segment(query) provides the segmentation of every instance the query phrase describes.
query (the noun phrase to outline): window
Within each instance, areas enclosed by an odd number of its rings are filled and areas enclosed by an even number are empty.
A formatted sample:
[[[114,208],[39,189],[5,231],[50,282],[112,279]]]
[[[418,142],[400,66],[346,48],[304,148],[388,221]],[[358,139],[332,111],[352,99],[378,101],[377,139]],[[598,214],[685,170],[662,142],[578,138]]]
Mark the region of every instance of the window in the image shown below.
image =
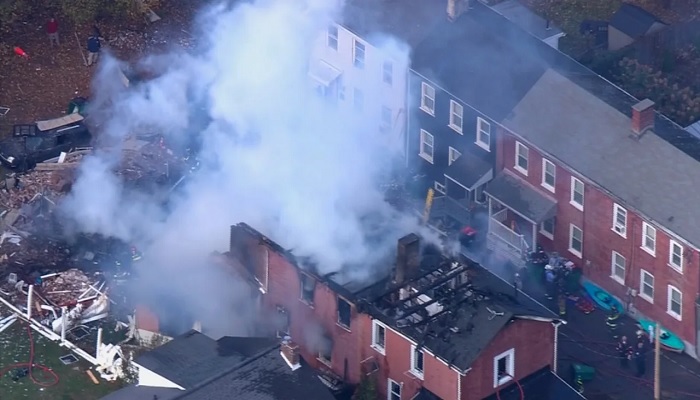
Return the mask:
[[[682,272],[683,266],[683,249],[681,245],[674,240],[670,240],[669,263],[669,265],[680,272]]]
[[[646,271],[642,269],[641,272],[640,284],[640,288],[639,293],[640,297],[652,303],[653,303],[654,291],[654,276]]]
[[[288,311],[280,305],[276,306],[277,311],[276,326],[277,327],[276,332],[276,336],[279,338],[283,338],[290,335],[290,332],[289,328],[290,324],[290,319]]]
[[[388,383],[387,398],[389,400],[401,400],[401,384],[391,379],[388,379]]]
[[[613,250],[612,255],[611,277],[619,283],[624,285],[625,281],[625,275],[626,261],[625,257],[614,251]]]
[[[434,115],[435,101],[435,89],[431,86],[423,82],[421,85],[421,104],[420,108],[424,111],[431,115]]]
[[[268,284],[269,268],[269,253],[267,248],[261,245],[256,247],[253,275],[255,280],[259,283],[259,289],[262,293],[266,293]]]
[[[672,285],[668,285],[668,296],[667,313],[675,318],[680,321],[682,318],[682,292]]]
[[[389,85],[392,85],[393,81],[393,66],[392,62],[386,60],[383,64],[382,70],[383,82]]]
[[[360,89],[356,88],[354,88],[353,95],[353,105],[355,110],[358,111],[362,111],[364,104],[364,97],[363,93]]]
[[[418,378],[423,379],[424,373],[424,352],[416,347],[417,346],[411,345],[411,367],[410,372]]]
[[[540,233],[546,237],[553,240],[554,238],[554,230],[556,222],[556,217],[552,217],[552,218],[546,220],[541,223],[540,229]]]
[[[653,256],[655,256],[656,231],[654,227],[647,223],[643,221],[642,228],[643,233],[642,238],[642,246],[641,244],[642,249]]]
[[[382,324],[376,320],[372,320],[372,343],[371,347],[378,351],[378,352],[385,355],[386,343],[386,327]]]
[[[446,189],[445,185],[440,183],[440,182],[435,181],[434,184],[434,190],[439,193],[444,194],[442,195],[446,194]]]
[[[306,302],[308,304],[313,304],[314,299],[314,295],[316,282],[314,278],[306,274],[302,273],[300,274],[301,286],[301,293],[300,297],[302,301]]]
[[[448,154],[449,159],[448,160],[448,165],[450,165],[458,159],[461,155],[461,153],[457,150],[452,147],[449,147]]]
[[[365,65],[365,45],[355,39],[354,41],[353,54],[353,63],[356,68],[363,69]]]
[[[502,353],[494,358],[494,387],[498,387],[512,380],[515,374],[514,367],[515,367],[514,358],[514,349],[511,349],[503,353]]]
[[[420,147],[419,156],[431,163],[433,163],[434,138],[435,137],[426,131],[421,129],[420,138]]]
[[[391,108],[384,106],[382,106],[381,113],[381,127],[382,131],[387,131],[391,130],[392,126],[392,116],[393,116]]]
[[[617,204],[614,204],[613,211],[613,221],[612,230],[619,234],[621,237],[626,237],[627,214],[627,210]]]
[[[571,195],[570,204],[579,210],[583,211],[584,203],[584,185],[582,181],[572,176],[571,179]]]
[[[338,50],[338,27],[336,26],[329,26],[327,29],[327,46],[335,50]]]
[[[548,190],[554,193],[555,191],[555,183],[556,169],[555,164],[550,161],[543,158],[542,163],[542,186]]]
[[[318,356],[318,360],[330,367],[332,364],[332,352],[333,344],[332,339],[324,335],[320,344]]]
[[[528,174],[528,165],[529,149],[520,142],[516,142],[516,150],[515,165],[515,169],[527,176]]]
[[[351,318],[351,304],[341,297],[337,297],[338,323],[341,326],[348,329],[350,328]]]
[[[580,258],[582,257],[583,237],[583,231],[578,227],[570,223],[569,246],[569,251]]]
[[[463,126],[463,106],[453,100],[450,100],[450,116],[449,127],[461,134]]]
[[[491,127],[490,123],[479,117],[477,117],[477,127],[476,144],[486,150],[490,152],[490,145]]]

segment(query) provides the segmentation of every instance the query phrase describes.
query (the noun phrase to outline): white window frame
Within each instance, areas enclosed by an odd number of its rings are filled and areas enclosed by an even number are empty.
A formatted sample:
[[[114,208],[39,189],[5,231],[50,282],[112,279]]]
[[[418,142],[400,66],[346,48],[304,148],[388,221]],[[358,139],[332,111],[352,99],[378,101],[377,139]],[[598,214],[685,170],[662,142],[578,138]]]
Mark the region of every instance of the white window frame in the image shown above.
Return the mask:
[[[529,163],[529,148],[520,142],[516,140],[515,147],[515,160],[514,169],[526,176],[528,175]],[[520,166],[520,160],[521,156],[525,161],[525,167]],[[524,149],[524,154],[521,153]]]
[[[584,233],[582,229],[575,225],[574,224],[570,224],[568,246],[568,251],[573,254],[582,259],[583,243],[583,237]],[[574,234],[573,236],[574,230],[579,230],[577,231],[581,232],[581,237],[580,241],[581,245],[581,249],[580,250],[573,248],[573,242]]]
[[[554,217],[542,222],[540,225],[540,234],[552,240],[554,239],[555,230],[556,222],[555,217]],[[551,232],[546,230],[545,227],[545,222],[547,222],[548,221],[552,221],[552,230]]]
[[[338,50],[339,42],[339,27],[336,25],[328,25],[326,32],[326,45],[336,51]],[[332,30],[334,30],[334,35],[332,31]]]
[[[625,284],[626,268],[626,258],[616,251],[612,251],[611,260],[611,273],[610,277],[617,282],[623,285]],[[617,273],[620,268],[623,271],[621,276]],[[621,261],[621,266],[617,261]]]
[[[419,156],[425,160],[433,164],[434,154],[434,146],[435,148],[434,140],[434,136],[421,128],[420,134]],[[430,136],[432,144],[430,146],[430,154],[424,151],[424,144],[427,146],[424,139]]]
[[[485,150],[490,152],[491,134],[491,124],[487,121],[480,117],[477,117],[477,128],[476,139],[475,144]]]
[[[624,238],[626,238],[627,229],[628,221],[628,213],[626,209],[620,205],[614,202],[613,207],[613,211],[612,226],[611,230],[619,235]],[[623,217],[624,223],[620,223],[618,220],[618,215],[620,215]]]
[[[584,207],[585,197],[585,185],[582,180],[581,180],[573,176],[572,175],[571,179],[570,202],[569,203],[578,210],[583,211]],[[576,196],[575,196],[577,192],[576,188],[577,182],[581,187],[581,193],[580,191],[582,202],[580,203],[576,200]]]
[[[552,162],[542,157],[542,179],[541,186],[551,192],[555,194],[556,176],[556,165]],[[551,167],[553,173],[549,174],[547,171],[547,167]],[[547,182],[547,178],[551,175],[552,183]]]
[[[421,104],[420,109],[429,114],[434,116],[435,108],[435,96],[436,98],[435,88],[424,82],[421,82]]]
[[[382,82],[390,86],[393,85],[393,62],[389,61],[384,61],[382,65]]]
[[[353,38],[353,66],[359,69],[364,69],[365,65],[366,51],[366,45],[358,40]]]
[[[450,146],[448,150],[448,166],[451,165],[461,157],[462,153],[460,152],[456,149]]]
[[[387,388],[387,400],[401,400],[402,390],[402,384],[389,378],[388,377]],[[391,384],[395,384],[398,387],[399,391],[398,393],[394,392],[392,387],[393,385]]]
[[[445,195],[446,193],[446,185],[443,184],[437,181],[434,181],[434,190],[439,193]]]
[[[421,349],[417,349],[416,345],[411,345],[410,362],[410,372],[416,377],[422,380],[424,379],[425,361],[426,357],[425,356],[425,352]],[[418,369],[416,364],[418,360],[417,354],[420,354],[422,358],[422,369]]]
[[[458,133],[463,135],[463,106],[454,100],[450,100],[450,110],[449,127]]]
[[[668,265],[675,270],[681,273],[683,272],[683,260],[684,262],[683,246],[678,242],[670,238],[669,249],[669,254]],[[675,249],[679,250],[678,254],[679,262],[677,264],[674,260]]]
[[[493,382],[494,388],[501,386],[513,380],[515,375],[515,350],[516,349],[512,348],[494,357],[493,362]],[[498,363],[502,358],[506,358],[506,371],[509,376],[499,377],[498,374]]]
[[[371,347],[382,355],[386,354],[387,329],[386,325],[382,324],[382,323],[375,319],[376,320],[372,320],[372,330]],[[384,343],[378,343],[378,334],[380,330],[384,330]]]
[[[357,88],[353,88],[352,91],[352,107],[356,110],[354,111],[362,112],[363,109],[364,111],[365,105],[365,95],[361,90]]]
[[[655,257],[656,241],[656,237],[657,231],[655,227],[648,223],[643,221],[642,226],[642,238],[641,249],[651,255]]]
[[[667,296],[667,313],[679,321],[682,321],[682,317],[683,305],[682,307],[683,294],[678,288],[672,285],[668,285]],[[679,301],[678,303],[680,308],[680,312],[678,313],[672,310],[672,305],[673,301],[672,298],[672,294],[675,290],[679,295]]]
[[[640,280],[639,297],[647,301],[652,304],[654,303],[655,285],[655,279],[654,275],[643,269],[640,269]],[[645,288],[649,287],[651,286],[651,295],[645,293]],[[645,278],[647,276],[651,277],[651,285],[646,283]]]
[[[380,114],[381,121],[381,130],[386,132],[391,130],[393,126],[393,110],[389,107],[385,106],[381,106],[381,116]],[[388,116],[388,120],[384,119]]]

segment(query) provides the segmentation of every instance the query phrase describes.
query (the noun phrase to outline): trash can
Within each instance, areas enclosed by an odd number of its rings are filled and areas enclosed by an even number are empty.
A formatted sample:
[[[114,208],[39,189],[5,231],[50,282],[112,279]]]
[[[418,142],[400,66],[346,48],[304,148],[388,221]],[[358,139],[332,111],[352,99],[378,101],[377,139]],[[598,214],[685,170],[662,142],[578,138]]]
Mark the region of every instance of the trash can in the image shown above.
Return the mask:
[[[572,372],[574,380],[575,381],[579,379],[584,382],[590,381],[594,378],[595,372],[595,368],[588,366],[589,365],[574,363],[576,364],[572,364]]]

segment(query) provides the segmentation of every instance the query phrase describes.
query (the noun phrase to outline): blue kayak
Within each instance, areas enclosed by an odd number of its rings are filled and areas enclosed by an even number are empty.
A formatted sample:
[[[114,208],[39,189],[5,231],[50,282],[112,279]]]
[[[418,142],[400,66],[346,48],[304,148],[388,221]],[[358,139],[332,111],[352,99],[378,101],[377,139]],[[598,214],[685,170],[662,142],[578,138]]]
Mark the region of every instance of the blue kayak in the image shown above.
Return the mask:
[[[624,308],[623,304],[606,291],[598,286],[590,282],[586,281],[582,283],[583,289],[588,295],[596,304],[600,308],[607,311],[611,311],[614,306],[620,314],[624,313]]]
[[[673,333],[666,330],[661,327],[661,344],[665,349],[676,352],[683,352],[684,348],[684,344],[681,338]],[[650,320],[640,319],[638,322],[642,329],[648,334],[652,335],[655,331],[656,323]]]

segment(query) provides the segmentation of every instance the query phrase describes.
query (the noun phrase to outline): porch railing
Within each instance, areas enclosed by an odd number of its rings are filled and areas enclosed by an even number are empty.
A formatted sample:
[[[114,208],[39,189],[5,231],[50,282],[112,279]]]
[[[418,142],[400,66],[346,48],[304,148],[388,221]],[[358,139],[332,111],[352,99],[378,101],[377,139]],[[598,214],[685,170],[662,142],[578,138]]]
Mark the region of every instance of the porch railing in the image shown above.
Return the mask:
[[[529,246],[523,235],[518,234],[510,229],[498,219],[502,217],[499,214],[506,210],[502,210],[495,214],[491,217],[490,232],[488,233],[495,235],[509,246],[522,253],[528,251]]]
[[[471,222],[471,214],[468,208],[464,205],[458,202],[458,201],[447,196],[441,196],[434,199],[431,215],[438,218],[442,217],[449,216],[460,222],[461,224],[466,225]]]

